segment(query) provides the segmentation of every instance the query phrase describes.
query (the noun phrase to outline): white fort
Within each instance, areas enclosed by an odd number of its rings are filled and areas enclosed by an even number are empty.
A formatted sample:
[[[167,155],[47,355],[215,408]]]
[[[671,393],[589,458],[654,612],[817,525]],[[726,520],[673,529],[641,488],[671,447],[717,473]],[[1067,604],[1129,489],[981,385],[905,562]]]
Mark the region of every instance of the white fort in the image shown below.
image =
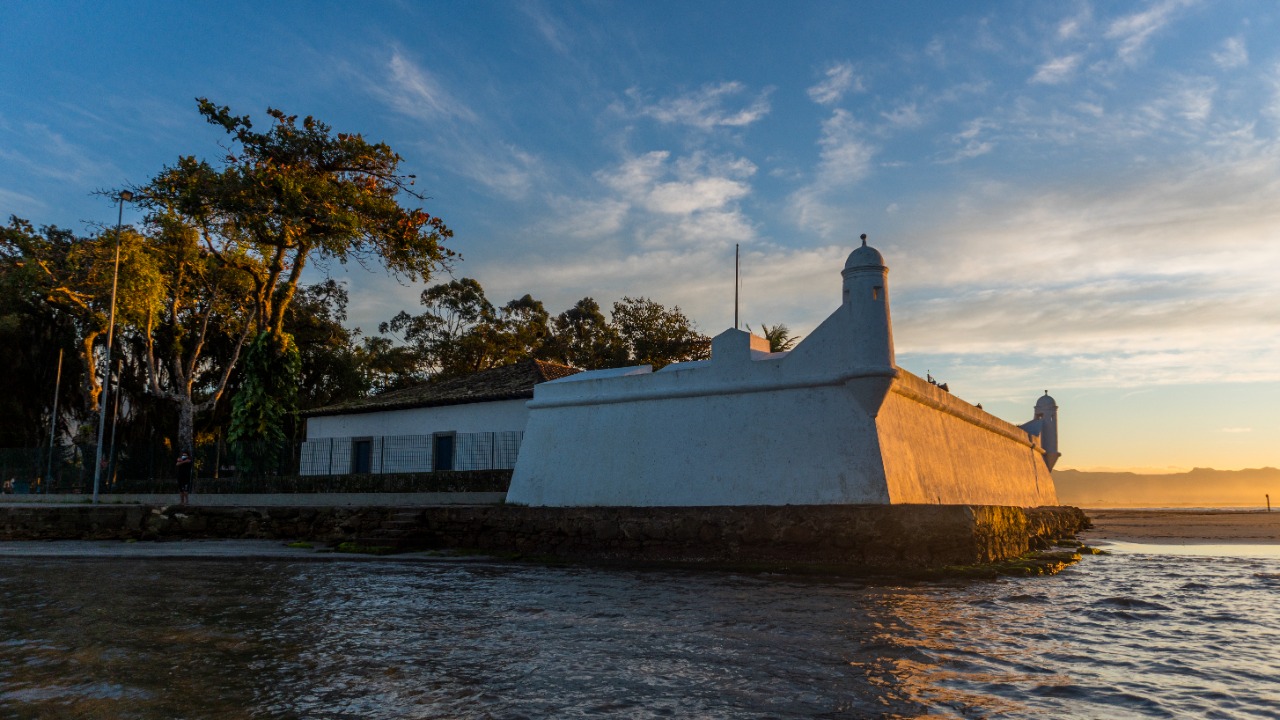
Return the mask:
[[[1050,469],[1057,460],[1057,406],[1047,394],[1035,404],[1035,418],[1021,427],[1009,423],[896,366],[887,283],[888,267],[863,235],[863,244],[850,254],[843,269],[842,305],[790,352],[770,354],[767,340],[732,328],[713,338],[711,359],[670,365],[655,373],[647,366],[585,372],[537,385],[507,501],[537,506],[664,506],[910,504],[1057,505]]]

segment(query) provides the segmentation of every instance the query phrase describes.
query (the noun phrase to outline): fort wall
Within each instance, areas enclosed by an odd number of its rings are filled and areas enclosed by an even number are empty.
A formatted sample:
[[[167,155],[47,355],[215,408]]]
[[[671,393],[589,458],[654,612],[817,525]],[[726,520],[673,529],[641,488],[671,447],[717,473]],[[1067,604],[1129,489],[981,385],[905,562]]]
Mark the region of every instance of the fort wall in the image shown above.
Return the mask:
[[[905,371],[900,371],[875,421],[883,459],[888,492],[892,503],[971,503],[1025,506],[1057,505],[1056,491],[1038,443],[1026,432]]]
[[[593,403],[589,384],[565,383],[565,390],[583,389],[582,402],[568,404],[563,396],[532,412],[507,502],[535,505],[578,506],[604,505],[655,506],[766,505],[805,505],[888,502],[874,427],[847,385],[806,386],[753,392],[701,390],[694,396]],[[531,408],[544,397],[542,385]]]

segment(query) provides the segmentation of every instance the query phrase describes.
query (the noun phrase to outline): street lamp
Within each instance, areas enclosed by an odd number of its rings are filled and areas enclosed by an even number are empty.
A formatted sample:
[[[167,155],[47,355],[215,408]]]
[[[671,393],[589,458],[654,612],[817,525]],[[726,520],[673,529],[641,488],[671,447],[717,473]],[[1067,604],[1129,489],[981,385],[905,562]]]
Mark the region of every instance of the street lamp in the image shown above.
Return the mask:
[[[128,190],[123,190],[118,194],[119,206],[116,233],[116,242],[113,281],[110,306],[108,336],[106,348],[105,363],[106,370],[100,395],[100,411],[92,502],[96,505],[99,501],[99,492],[103,467],[103,445],[106,409],[110,383],[111,354],[113,343],[115,309],[118,280],[122,223],[123,204],[133,199],[133,193]]]

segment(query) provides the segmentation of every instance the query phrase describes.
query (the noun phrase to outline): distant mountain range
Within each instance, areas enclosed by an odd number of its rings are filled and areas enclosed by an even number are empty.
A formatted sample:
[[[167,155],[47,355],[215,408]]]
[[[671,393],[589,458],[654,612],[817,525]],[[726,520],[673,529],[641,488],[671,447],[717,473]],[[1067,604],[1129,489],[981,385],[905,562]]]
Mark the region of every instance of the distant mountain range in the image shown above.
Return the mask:
[[[1280,468],[1265,468],[1231,471],[1197,468],[1185,473],[1163,474],[1141,474],[1125,472],[1087,472],[1072,470],[1061,470],[1052,472],[1061,504],[1083,507],[1176,507],[1265,506],[1265,495],[1270,493],[1272,505],[1280,511]]]

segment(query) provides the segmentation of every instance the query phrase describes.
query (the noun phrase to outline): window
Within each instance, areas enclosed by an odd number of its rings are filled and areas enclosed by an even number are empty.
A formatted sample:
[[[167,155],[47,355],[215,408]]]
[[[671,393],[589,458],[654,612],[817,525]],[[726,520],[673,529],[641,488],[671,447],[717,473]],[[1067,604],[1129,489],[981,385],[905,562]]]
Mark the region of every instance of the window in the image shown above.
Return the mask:
[[[371,458],[372,442],[371,438],[359,438],[353,439],[351,459],[351,473],[356,474],[368,474],[372,472],[371,463]]]
[[[455,433],[436,433],[433,438],[433,471],[449,471],[454,469],[454,457]]]
[[[884,290],[882,286],[876,286],[872,288],[872,296],[873,300],[879,300],[883,299],[883,294]]]

